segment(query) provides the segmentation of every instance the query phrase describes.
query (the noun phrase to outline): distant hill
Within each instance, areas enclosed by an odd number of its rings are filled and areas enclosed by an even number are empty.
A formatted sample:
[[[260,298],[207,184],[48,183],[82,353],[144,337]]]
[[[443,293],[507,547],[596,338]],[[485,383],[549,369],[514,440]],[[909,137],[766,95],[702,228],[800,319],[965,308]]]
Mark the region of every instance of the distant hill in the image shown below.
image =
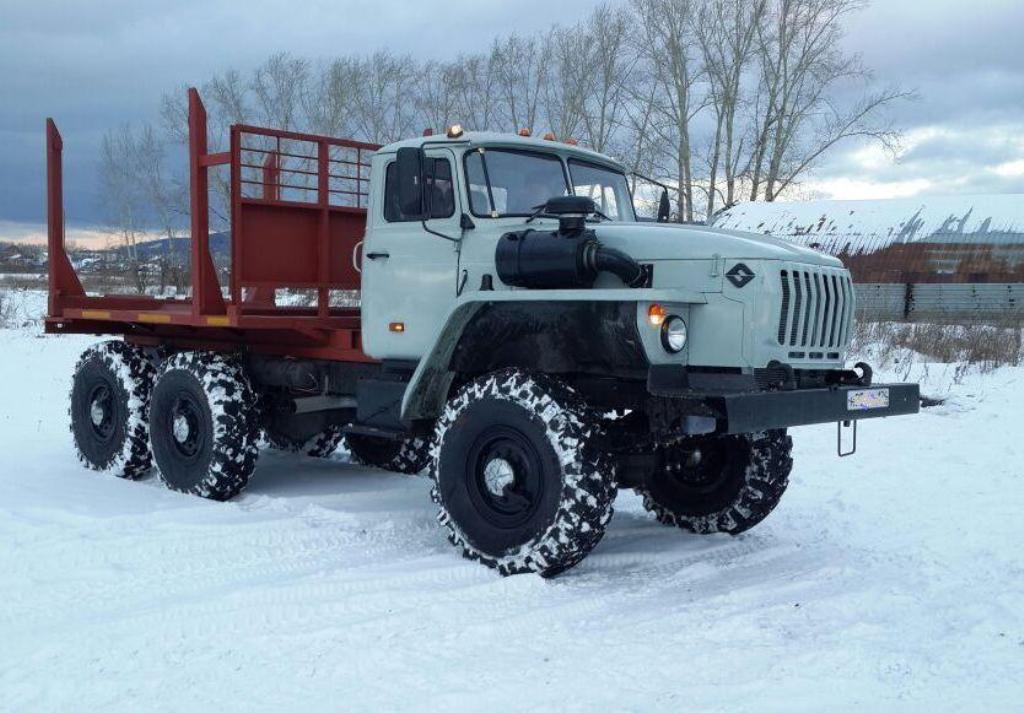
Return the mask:
[[[170,256],[172,263],[184,265],[188,263],[191,247],[191,237],[175,238],[165,238],[140,243],[135,247],[140,262],[148,262]],[[210,234],[210,250],[215,262],[225,262],[229,260],[230,254],[230,233],[226,232]],[[115,260],[123,260],[127,258],[128,252],[125,247],[118,247],[98,252],[103,255],[116,254]]]

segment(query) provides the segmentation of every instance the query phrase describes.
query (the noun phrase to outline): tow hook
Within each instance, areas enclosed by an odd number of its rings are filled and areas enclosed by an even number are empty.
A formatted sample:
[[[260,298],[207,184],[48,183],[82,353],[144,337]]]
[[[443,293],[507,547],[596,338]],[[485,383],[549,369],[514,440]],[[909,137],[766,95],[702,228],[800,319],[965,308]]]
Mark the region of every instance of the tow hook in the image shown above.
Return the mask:
[[[846,420],[837,422],[837,453],[840,458],[855,455],[857,448],[857,420]],[[850,450],[846,451],[843,450],[843,435],[844,431],[850,431],[852,436],[852,442]]]

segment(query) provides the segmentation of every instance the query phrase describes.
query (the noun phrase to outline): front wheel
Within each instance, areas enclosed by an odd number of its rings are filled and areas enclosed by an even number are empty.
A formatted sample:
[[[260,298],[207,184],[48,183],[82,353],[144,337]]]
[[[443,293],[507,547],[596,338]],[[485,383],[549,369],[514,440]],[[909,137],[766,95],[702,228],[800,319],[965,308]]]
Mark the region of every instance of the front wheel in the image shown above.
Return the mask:
[[[699,534],[725,533],[736,535],[756,526],[774,510],[786,489],[793,461],[791,455],[792,441],[783,429],[751,434],[722,436],[704,436],[687,438],[662,449],[661,465],[636,491],[642,495],[644,507],[655,515],[660,522]]]
[[[599,445],[599,430],[579,397],[570,387],[555,379],[508,368],[468,383],[448,404],[438,422],[432,469],[435,486],[431,495],[440,508],[438,519],[448,531],[449,540],[467,556],[506,575],[533,572],[550,577],[579,563],[598,544],[611,517],[616,490],[614,469]]]

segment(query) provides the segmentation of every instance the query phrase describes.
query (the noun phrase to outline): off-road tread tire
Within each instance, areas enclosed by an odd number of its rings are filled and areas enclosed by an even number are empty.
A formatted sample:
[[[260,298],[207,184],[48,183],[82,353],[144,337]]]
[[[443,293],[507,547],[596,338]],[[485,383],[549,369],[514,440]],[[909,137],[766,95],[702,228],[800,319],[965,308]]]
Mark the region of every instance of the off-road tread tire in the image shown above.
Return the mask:
[[[614,465],[601,446],[601,434],[596,415],[587,408],[582,398],[574,389],[557,378],[513,368],[507,368],[481,377],[464,385],[447,404],[437,423],[431,461],[432,499],[439,506],[438,521],[446,529],[449,541],[461,551],[463,556],[497,570],[502,576],[529,573],[550,577],[570,569],[584,559],[600,541],[613,514],[613,503],[617,493]],[[503,399],[518,404],[543,423],[548,437],[562,463],[563,479],[557,512],[547,528],[524,545],[496,557],[479,550],[469,542],[442,502],[438,482],[438,467],[446,433],[472,403],[487,398]]]
[[[264,433],[268,445],[274,449],[286,452],[300,454],[315,458],[326,458],[332,455],[345,438],[341,426],[332,426],[304,441],[295,440],[284,434],[273,431],[269,428],[265,428]]]
[[[433,438],[427,439],[416,436],[411,436],[391,441],[383,438],[353,434],[347,434],[344,439],[351,458],[352,462],[406,475],[416,475],[427,469],[431,462],[433,446]]]
[[[156,464],[161,480],[171,489],[209,499],[221,501],[227,500],[239,494],[248,484],[258,458],[259,420],[257,395],[245,373],[241,360],[233,356],[201,351],[178,352],[166,360],[161,369],[155,389],[159,389],[161,377],[175,370],[187,372],[197,380],[206,396],[213,423],[212,456],[204,478],[192,487],[178,487],[169,482]]]
[[[775,509],[787,487],[793,463],[792,454],[792,439],[784,429],[747,434],[742,438],[747,442],[750,454],[743,485],[730,504],[714,513],[697,516],[679,514],[663,503],[659,503],[646,487],[637,487],[636,492],[642,496],[645,509],[654,514],[659,522],[697,534],[709,534],[722,533],[737,535],[750,529],[761,522]]]
[[[96,344],[85,351],[77,362],[69,398],[69,424],[78,458],[89,469],[127,479],[139,479],[152,468],[152,456],[149,440],[148,419],[151,394],[156,376],[156,370],[147,355],[141,348],[120,340],[111,340]],[[119,389],[126,416],[123,423],[124,437],[121,446],[108,460],[98,462],[86,455],[81,447],[73,415],[75,397],[81,381],[83,369],[90,364],[99,365],[109,371]]]

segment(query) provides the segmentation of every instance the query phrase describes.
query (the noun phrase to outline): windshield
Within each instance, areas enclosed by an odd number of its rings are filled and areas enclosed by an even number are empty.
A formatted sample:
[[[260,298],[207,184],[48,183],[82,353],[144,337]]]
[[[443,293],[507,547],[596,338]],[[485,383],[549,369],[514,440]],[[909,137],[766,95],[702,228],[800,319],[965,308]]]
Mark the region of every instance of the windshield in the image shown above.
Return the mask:
[[[469,183],[470,203],[473,214],[482,217],[529,216],[550,198],[567,195],[569,190],[561,160],[555,155],[514,150],[489,149],[473,151],[466,158],[466,170]]]
[[[570,159],[569,167],[574,194],[578,196],[585,196],[594,200],[598,209],[611,220],[624,221],[635,221],[635,216],[632,204],[632,198],[627,183],[625,175],[620,172],[591,163]]]

